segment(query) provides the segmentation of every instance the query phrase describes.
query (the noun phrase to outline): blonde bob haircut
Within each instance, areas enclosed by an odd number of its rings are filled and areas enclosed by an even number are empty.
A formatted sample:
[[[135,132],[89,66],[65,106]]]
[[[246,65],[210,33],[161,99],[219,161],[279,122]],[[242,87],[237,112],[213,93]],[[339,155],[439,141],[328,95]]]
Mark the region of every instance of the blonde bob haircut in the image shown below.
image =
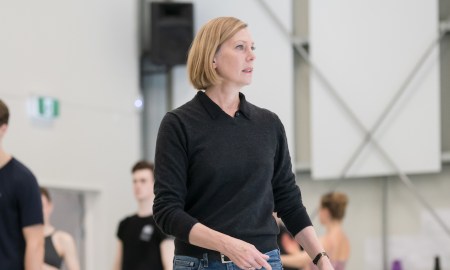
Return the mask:
[[[187,61],[187,70],[190,81],[195,88],[199,90],[205,90],[210,86],[218,84],[222,79],[213,66],[214,55],[219,51],[221,45],[242,29],[247,27],[247,24],[236,18],[232,17],[218,17],[207,22],[199,31],[192,42]]]

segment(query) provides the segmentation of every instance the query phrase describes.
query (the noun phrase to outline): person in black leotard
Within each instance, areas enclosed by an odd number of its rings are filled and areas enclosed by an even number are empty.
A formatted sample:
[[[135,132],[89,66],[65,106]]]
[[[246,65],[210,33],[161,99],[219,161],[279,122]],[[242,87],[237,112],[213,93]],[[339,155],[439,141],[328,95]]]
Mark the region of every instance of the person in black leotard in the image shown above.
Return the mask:
[[[54,235],[55,231],[54,230],[51,234],[46,236],[45,239],[45,247],[44,245],[45,251],[45,256],[44,261],[46,265],[52,266],[58,269],[62,266],[63,259],[62,256],[60,256],[56,250],[55,246],[52,239]]]
[[[72,236],[66,232],[55,229],[50,223],[50,216],[53,210],[53,206],[49,192],[46,188],[40,187],[43,209],[44,223],[45,245],[44,263],[43,270],[51,270],[60,269],[63,262],[64,262],[68,270],[79,270],[80,268],[75,242]]]

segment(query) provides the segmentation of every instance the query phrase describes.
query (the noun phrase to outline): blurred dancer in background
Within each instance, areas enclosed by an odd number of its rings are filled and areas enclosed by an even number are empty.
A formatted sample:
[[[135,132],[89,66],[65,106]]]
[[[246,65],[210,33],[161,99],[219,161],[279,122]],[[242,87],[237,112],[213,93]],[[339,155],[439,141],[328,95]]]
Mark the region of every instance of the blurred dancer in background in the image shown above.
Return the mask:
[[[174,248],[173,239],[167,236],[157,227],[153,218],[153,209],[152,211],[154,197],[153,186],[154,188],[153,164],[146,161],[139,161],[133,166],[132,171],[133,185],[134,195],[138,204],[138,209],[137,213],[125,218],[120,222],[117,233],[118,239],[118,245],[115,263],[114,264],[114,270],[168,270],[172,269],[172,262],[174,254]]]
[[[80,266],[74,239],[69,233],[56,229],[50,222],[50,217],[54,208],[49,192],[46,188],[42,187],[40,189],[43,209],[44,223],[45,247],[44,264],[43,270],[52,270],[61,269],[63,261],[68,270],[80,270]]]
[[[320,223],[325,227],[326,232],[320,239],[321,243],[327,251],[335,270],[344,270],[350,255],[350,243],[347,236],[342,227],[342,222],[345,215],[346,207],[348,203],[348,197],[344,193],[336,192],[331,192],[322,196],[319,211],[319,217]],[[295,243],[286,247],[288,255],[282,255],[281,257],[283,264],[288,267],[307,269],[317,269],[311,262],[311,260],[305,252],[298,249]]]

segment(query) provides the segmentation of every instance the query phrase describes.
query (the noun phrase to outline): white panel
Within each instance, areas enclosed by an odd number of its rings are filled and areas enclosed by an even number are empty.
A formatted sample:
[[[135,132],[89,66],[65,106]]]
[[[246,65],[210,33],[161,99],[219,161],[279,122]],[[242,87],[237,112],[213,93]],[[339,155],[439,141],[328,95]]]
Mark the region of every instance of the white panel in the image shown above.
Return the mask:
[[[323,73],[367,130],[371,129],[421,57],[438,34],[437,1],[421,0],[401,0],[397,1],[381,0],[364,1],[350,0],[338,1],[326,0],[310,1],[310,45],[312,60]],[[440,170],[439,68],[438,51],[436,47],[394,108],[385,120],[374,136],[400,169],[408,173],[435,172]],[[312,71],[311,76],[312,119],[312,159],[313,177],[318,178],[335,178],[340,176],[346,164],[363,139],[365,134],[355,123],[332,96],[323,82]],[[395,170],[381,155],[373,145],[368,145],[351,168],[349,176],[363,176],[393,174]]]
[[[292,156],[294,152],[293,85],[293,52],[291,44],[277,25],[263,7],[259,1],[219,0],[193,0],[195,13],[195,29],[197,30],[210,19],[221,16],[234,16],[248,23],[250,31],[255,41],[256,53],[255,70],[252,84],[243,90],[248,101],[260,107],[266,108],[274,112],[279,116],[285,127]],[[180,106],[194,96],[195,92],[187,80],[186,67],[176,67],[173,72],[174,80],[173,85],[174,89],[173,100],[174,107]],[[266,2],[285,27],[289,26],[288,31],[292,28],[292,0],[282,0],[275,3]]]

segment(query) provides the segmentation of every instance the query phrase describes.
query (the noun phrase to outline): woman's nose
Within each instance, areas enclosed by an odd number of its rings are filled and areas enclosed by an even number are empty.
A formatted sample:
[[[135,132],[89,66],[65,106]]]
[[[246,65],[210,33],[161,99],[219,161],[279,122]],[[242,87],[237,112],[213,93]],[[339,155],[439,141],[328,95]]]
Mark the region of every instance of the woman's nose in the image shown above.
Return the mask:
[[[256,57],[255,52],[251,49],[249,49],[248,58],[249,61],[252,61],[256,59]]]

